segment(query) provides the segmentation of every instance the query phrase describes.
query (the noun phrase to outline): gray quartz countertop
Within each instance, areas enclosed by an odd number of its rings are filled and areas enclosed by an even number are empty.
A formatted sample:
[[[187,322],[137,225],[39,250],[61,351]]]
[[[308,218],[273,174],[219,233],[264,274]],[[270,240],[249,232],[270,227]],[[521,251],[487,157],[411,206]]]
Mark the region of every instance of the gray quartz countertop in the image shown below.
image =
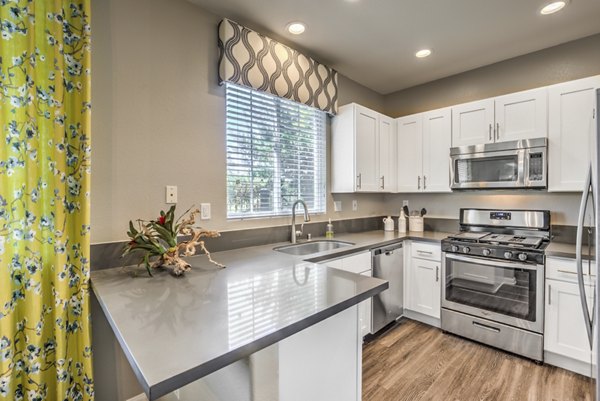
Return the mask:
[[[366,250],[407,239],[438,242],[449,234],[436,232],[406,233],[372,231],[370,232],[336,235],[336,239],[351,242],[356,245],[310,256],[310,260],[275,252],[273,248],[284,244],[274,244],[215,253],[212,258],[228,266],[223,270],[209,263],[203,255],[188,258],[193,268],[182,277],[173,277],[166,271],[157,271],[152,278],[148,276],[143,267],[130,267],[92,270],[91,279],[93,290],[124,352],[149,399],[153,400],[294,334],[386,289],[389,284],[385,281],[329,268],[310,262],[316,262]]]
[[[551,242],[546,249],[546,255],[549,256],[569,258],[576,258],[576,245],[574,244],[555,242]],[[584,246],[583,259],[590,259],[587,250],[587,246]],[[593,250],[592,251],[592,258],[594,257]]]

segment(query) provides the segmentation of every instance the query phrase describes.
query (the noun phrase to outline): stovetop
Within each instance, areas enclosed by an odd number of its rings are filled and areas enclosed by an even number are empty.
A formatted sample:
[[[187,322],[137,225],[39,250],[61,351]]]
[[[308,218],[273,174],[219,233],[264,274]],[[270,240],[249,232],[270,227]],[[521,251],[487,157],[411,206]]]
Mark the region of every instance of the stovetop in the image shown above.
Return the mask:
[[[478,232],[464,231],[450,236],[449,238],[461,241],[470,241],[492,245],[507,245],[522,248],[538,248],[542,243],[544,238],[533,236],[529,236],[510,234],[503,234],[488,232]]]

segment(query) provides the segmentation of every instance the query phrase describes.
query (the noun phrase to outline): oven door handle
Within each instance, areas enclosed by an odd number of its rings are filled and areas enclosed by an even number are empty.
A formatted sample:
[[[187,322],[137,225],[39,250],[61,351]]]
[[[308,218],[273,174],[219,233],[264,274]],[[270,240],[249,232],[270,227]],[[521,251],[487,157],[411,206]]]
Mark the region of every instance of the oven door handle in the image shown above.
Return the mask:
[[[496,267],[503,267],[513,269],[517,269],[536,270],[544,265],[532,265],[519,263],[515,262],[505,261],[493,259],[484,259],[476,257],[470,256],[466,256],[451,254],[446,253],[445,258],[451,260],[462,261],[470,263],[474,263],[487,266]]]

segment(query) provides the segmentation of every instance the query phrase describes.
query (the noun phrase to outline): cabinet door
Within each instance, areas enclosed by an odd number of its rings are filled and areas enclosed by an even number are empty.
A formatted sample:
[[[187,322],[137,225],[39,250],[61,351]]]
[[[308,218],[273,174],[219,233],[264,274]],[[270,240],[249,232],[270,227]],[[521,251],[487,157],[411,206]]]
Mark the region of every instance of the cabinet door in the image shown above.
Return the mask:
[[[495,118],[496,124],[494,128],[496,142],[547,137],[548,117],[548,113],[547,98],[548,100],[547,88],[537,89],[515,93],[500,97],[495,99]]]
[[[423,190],[426,192],[450,192],[450,163],[451,131],[451,108],[447,108],[429,112],[423,114]]]
[[[359,324],[360,328],[361,338],[372,332],[371,315],[372,317],[372,299],[370,298],[359,304]],[[359,274],[366,276],[372,277],[372,271],[368,270]]]
[[[544,350],[585,362],[590,362],[591,352],[585,327],[578,286],[577,284],[553,280],[546,280],[546,295],[544,345]],[[586,286],[588,297],[592,294],[592,287]],[[590,297],[587,304],[591,306],[592,302]]]
[[[418,114],[397,119],[397,192],[420,192],[422,189],[422,114]]]
[[[395,192],[396,188],[396,138],[395,121],[387,116],[379,115],[379,164],[380,186],[380,190],[384,192]]]
[[[440,262],[415,258],[411,259],[411,282],[410,295],[412,303],[411,310],[436,318],[440,319],[441,295],[440,279],[441,269]]]
[[[379,191],[379,187],[378,156],[379,152],[378,143],[378,113],[369,109],[356,105],[355,115],[356,123],[355,121],[356,163],[356,172],[357,178],[356,187],[358,192],[374,192]]]
[[[494,99],[487,99],[485,100],[468,103],[452,107],[452,146],[455,147],[459,146],[476,145],[494,142],[493,130],[494,118]]]
[[[548,169],[549,191],[582,191],[585,178],[590,159],[590,141],[594,131],[594,115],[596,88],[600,88],[600,76],[549,86],[549,118]]]

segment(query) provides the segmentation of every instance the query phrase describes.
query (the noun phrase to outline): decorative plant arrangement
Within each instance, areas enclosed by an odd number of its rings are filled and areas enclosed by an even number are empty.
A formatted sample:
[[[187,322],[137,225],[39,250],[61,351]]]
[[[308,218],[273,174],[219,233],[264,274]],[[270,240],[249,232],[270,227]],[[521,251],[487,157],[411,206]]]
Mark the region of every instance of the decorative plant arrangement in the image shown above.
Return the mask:
[[[159,217],[155,220],[146,221],[139,219],[137,230],[134,226],[134,222],[130,221],[128,235],[130,239],[123,252],[122,257],[134,252],[141,253],[142,257],[139,264],[144,264],[150,276],[152,276],[152,270],[164,266],[172,267],[172,273],[177,276],[181,275],[190,269],[191,265],[182,259],[182,257],[195,255],[197,246],[207,255],[209,261],[217,266],[224,268],[225,266],[213,260],[202,238],[215,238],[220,236],[219,232],[194,227],[196,215],[200,212],[198,209],[188,210],[175,221],[175,206],[172,206],[167,212],[161,211]],[[177,235],[190,235],[191,239],[177,243]],[[152,262],[151,258],[159,257]]]

